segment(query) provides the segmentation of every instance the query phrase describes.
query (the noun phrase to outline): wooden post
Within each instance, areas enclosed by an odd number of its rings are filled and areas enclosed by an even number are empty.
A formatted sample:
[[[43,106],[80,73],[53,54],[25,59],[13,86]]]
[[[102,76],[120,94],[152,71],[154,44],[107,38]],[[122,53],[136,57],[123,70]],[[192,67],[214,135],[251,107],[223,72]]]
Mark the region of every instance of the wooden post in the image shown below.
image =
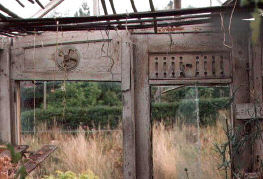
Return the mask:
[[[236,127],[244,127],[244,121],[237,119],[236,120],[235,111],[235,104],[249,103],[249,98],[250,100],[249,93],[249,75],[247,66],[249,61],[248,58],[248,42],[246,37],[245,39],[247,33],[245,32],[241,32],[235,31],[233,38],[232,58],[233,66],[233,81],[231,87],[232,94],[234,98],[232,109],[233,126]],[[246,172],[250,170],[252,165],[252,158],[251,154],[252,152],[252,148],[248,141],[246,143],[243,149],[244,149],[242,153],[236,153],[233,157],[233,170],[235,171],[239,169],[243,170]],[[245,133],[241,135],[248,135]]]
[[[134,67],[135,71],[134,75],[135,97],[134,105],[135,104],[135,127],[136,135],[135,133],[136,156],[136,179],[151,179],[153,174],[152,153],[152,135],[151,131],[150,110],[150,87],[148,77],[148,49],[147,51],[148,45],[148,39],[142,36],[138,36],[133,39],[135,44],[134,55]]]
[[[123,150],[124,160],[123,169],[124,179],[135,179],[136,177],[136,171],[135,158],[136,160],[135,151],[135,129],[134,106],[134,81],[133,58],[132,48],[133,46],[131,43],[130,36],[127,32],[127,36],[123,35],[121,42],[121,61],[122,73],[121,78],[122,84],[123,106]]]
[[[43,107],[45,111],[47,108],[47,81],[44,81],[44,84],[43,89],[44,87],[43,92]]]
[[[11,102],[10,104],[12,94],[10,90],[11,85],[10,84],[10,55],[9,51],[10,47],[9,40],[5,42],[4,43],[5,48],[2,50],[0,50],[0,143],[10,143],[11,141]]]
[[[20,143],[21,145],[21,94],[20,81],[16,81],[15,83],[16,87],[16,113],[15,128],[16,128],[15,131],[15,143],[19,145]]]
[[[174,9],[181,9],[181,0],[174,0]]]
[[[98,0],[93,0],[93,14],[94,16],[98,16],[99,14]]]
[[[256,44],[253,44],[250,53],[251,51],[252,60],[251,69],[253,85],[251,85],[251,89],[250,91],[252,92],[251,96],[251,100],[250,102],[257,105],[261,105],[263,101],[263,97],[262,93],[263,89],[262,78],[262,67],[263,63],[262,50],[262,40],[258,40],[260,41]],[[263,158],[263,143],[262,139],[263,135],[263,132],[260,133],[261,137],[258,137],[258,140],[257,138],[253,147],[253,171],[260,171],[262,166]],[[261,131],[263,128],[263,122],[262,120],[257,122],[261,123],[257,125],[261,126]]]

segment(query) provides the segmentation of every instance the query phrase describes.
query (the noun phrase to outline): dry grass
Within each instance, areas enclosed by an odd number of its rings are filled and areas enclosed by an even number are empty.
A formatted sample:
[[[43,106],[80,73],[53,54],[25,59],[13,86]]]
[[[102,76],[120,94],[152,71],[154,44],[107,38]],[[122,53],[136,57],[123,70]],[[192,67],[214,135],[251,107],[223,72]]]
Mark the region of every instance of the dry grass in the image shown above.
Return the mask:
[[[154,171],[154,176],[158,179],[187,178],[188,173],[189,179],[196,178],[224,178],[224,172],[217,170],[219,159],[214,149],[214,143],[223,143],[226,139],[223,129],[223,125],[220,123],[213,127],[201,128],[201,152],[199,153],[197,142],[197,132],[195,126],[187,126],[185,125],[167,128],[162,124],[155,124],[153,128],[153,149]],[[67,171],[69,170],[78,173],[84,172],[90,170],[103,179],[115,178],[114,179],[122,178],[122,131],[115,131],[110,133],[100,132],[88,134],[81,132],[75,135],[62,133],[59,128],[54,128],[52,132],[39,134],[34,137],[27,135],[23,135],[23,143],[32,146],[32,150],[38,148],[42,145],[48,143],[52,143],[57,145],[59,149],[53,154],[51,158],[42,165],[41,169],[39,169],[33,174],[33,178],[39,178],[44,175],[54,174],[56,170]],[[200,163],[197,161],[200,155]],[[41,126],[42,130],[46,127]],[[187,168],[187,172],[184,169]]]

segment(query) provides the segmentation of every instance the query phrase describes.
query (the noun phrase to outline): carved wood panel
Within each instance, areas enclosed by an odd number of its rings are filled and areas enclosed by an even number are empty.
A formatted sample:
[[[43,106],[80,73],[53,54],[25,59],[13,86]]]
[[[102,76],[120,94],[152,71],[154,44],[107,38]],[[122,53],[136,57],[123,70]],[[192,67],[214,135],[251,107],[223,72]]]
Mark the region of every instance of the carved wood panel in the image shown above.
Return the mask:
[[[151,54],[149,57],[149,78],[152,80],[162,80],[185,79],[201,79],[199,80],[206,79],[222,79],[231,77],[231,71],[230,54],[226,52],[205,52],[199,53],[193,52],[193,53],[190,52],[186,53],[162,54]]]

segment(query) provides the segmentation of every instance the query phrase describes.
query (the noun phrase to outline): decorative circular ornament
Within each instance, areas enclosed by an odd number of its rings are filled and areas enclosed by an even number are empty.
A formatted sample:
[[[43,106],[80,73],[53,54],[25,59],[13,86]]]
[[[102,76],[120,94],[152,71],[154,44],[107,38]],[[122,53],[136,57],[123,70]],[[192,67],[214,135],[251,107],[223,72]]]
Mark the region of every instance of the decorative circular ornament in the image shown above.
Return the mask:
[[[60,69],[64,71],[70,71],[75,69],[78,65],[80,60],[80,56],[78,50],[76,48],[72,47],[63,47],[59,49],[56,55],[56,64],[59,68]]]

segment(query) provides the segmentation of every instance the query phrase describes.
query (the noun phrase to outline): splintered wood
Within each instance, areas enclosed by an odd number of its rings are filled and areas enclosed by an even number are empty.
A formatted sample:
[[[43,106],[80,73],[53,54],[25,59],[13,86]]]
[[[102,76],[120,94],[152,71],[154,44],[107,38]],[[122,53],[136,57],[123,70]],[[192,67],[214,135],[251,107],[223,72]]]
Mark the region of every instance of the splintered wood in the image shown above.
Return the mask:
[[[23,158],[17,163],[13,163],[12,161],[12,157],[10,152],[7,148],[3,147],[0,147],[0,179],[5,179],[14,178],[17,172],[22,167],[24,167],[27,174],[31,172],[45,160],[50,154],[56,150],[56,146],[50,145],[45,145],[39,150],[33,153],[27,152],[28,146],[24,145],[20,146],[13,147],[16,153],[20,153],[24,158]],[[28,155],[24,155],[28,153],[30,154]]]

